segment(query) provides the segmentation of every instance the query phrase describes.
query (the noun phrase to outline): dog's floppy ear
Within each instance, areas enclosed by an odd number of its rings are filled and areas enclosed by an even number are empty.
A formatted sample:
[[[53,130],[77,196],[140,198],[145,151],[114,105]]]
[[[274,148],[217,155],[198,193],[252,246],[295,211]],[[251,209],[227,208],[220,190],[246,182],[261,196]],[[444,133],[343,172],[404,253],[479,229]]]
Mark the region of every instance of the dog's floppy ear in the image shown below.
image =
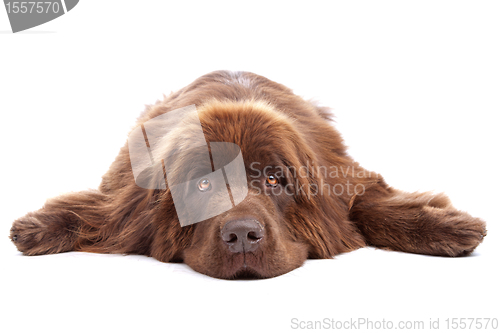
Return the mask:
[[[431,255],[448,256],[462,256],[471,253],[482,241],[486,233],[486,226],[485,222],[453,207],[448,199],[444,194],[418,193],[407,193],[390,188],[380,177],[378,182],[366,188],[364,193],[353,198],[349,214],[350,219],[355,222],[369,245],[401,251]]]
[[[309,258],[330,258],[337,254],[354,250],[366,245],[363,238],[348,217],[344,202],[330,191],[331,185],[327,179],[328,175],[323,172],[327,169],[317,157],[308,145],[297,146],[293,160],[294,165],[289,168],[289,176],[294,180],[293,194],[296,205],[290,207],[287,219],[291,224],[295,234],[309,245]]]

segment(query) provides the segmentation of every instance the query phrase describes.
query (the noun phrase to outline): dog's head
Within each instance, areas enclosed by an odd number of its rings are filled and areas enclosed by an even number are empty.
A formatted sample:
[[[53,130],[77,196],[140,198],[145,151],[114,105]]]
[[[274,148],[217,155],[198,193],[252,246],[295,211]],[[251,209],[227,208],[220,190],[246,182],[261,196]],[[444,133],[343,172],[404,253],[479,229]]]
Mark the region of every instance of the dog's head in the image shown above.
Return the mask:
[[[320,188],[325,181],[324,176],[313,168],[325,162],[319,158],[322,148],[307,135],[312,130],[266,103],[253,101],[237,102],[212,101],[197,107],[196,117],[186,117],[157,147],[169,162],[163,165],[160,173],[167,181],[166,191],[160,191],[159,206],[156,221],[157,232],[153,238],[152,255],[172,261],[183,261],[197,271],[215,277],[223,278],[256,277],[262,278],[276,276],[290,271],[302,265],[307,258],[327,258],[341,251],[359,246],[357,237],[350,237],[351,241],[345,241],[342,223],[346,218],[338,198],[323,195]],[[207,145],[200,145],[195,134],[197,123],[201,125]],[[228,164],[237,165],[231,169]],[[178,149],[183,146],[191,149]]]

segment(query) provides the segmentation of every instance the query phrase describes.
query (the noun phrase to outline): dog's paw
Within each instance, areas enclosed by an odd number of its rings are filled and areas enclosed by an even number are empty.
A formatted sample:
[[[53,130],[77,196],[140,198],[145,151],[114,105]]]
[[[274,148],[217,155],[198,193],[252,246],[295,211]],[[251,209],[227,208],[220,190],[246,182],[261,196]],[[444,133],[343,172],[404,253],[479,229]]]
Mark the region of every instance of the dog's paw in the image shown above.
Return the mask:
[[[19,250],[25,254],[30,255],[42,254],[39,250],[40,245],[43,241],[45,230],[46,229],[40,220],[33,216],[27,215],[19,219],[14,222],[12,227],[10,231],[10,238]]]
[[[36,255],[56,253],[72,250],[72,240],[73,234],[62,225],[43,215],[34,213],[30,213],[25,216],[15,221],[10,231],[10,238],[16,246],[18,250],[22,252],[26,255]]]
[[[468,255],[482,242],[487,233],[485,222],[478,218],[475,218],[464,212],[458,211],[454,209],[427,208],[427,213],[435,218],[437,222],[433,231],[433,234],[428,237],[433,240],[429,242],[429,244],[434,253],[431,254],[450,256],[455,257]]]

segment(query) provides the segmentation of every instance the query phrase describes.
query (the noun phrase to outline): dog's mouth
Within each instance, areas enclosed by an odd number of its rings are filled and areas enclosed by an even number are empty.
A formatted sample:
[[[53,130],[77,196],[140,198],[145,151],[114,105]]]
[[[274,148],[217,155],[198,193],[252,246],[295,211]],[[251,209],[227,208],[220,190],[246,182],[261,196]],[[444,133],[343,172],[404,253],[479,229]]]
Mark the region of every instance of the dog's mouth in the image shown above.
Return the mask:
[[[262,279],[263,277],[260,273],[253,269],[251,268],[245,267],[237,271],[231,279],[244,280],[249,280]]]
[[[261,267],[261,263],[254,253],[239,253],[234,255],[225,263],[225,276],[230,279],[261,279],[266,277]]]

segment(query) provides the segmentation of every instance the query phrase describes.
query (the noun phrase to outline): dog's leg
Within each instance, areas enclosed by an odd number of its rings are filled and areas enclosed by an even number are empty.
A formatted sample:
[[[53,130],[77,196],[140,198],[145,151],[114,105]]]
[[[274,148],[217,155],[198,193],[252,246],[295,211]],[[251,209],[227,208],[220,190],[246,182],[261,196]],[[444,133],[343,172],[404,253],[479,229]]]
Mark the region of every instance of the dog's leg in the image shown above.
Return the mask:
[[[358,227],[369,245],[401,251],[431,255],[452,256],[462,256],[471,253],[482,241],[487,232],[485,222],[466,213],[455,209],[445,195],[441,194],[434,195],[429,193],[406,193],[388,187],[381,178],[378,183],[367,187],[365,192],[352,198],[349,213],[350,218]]]
[[[74,250],[77,242],[81,240],[81,236],[84,232],[87,239],[92,225],[97,226],[103,222],[103,208],[106,202],[104,195],[97,191],[87,191],[67,194],[48,200],[42,209],[29,213],[23,217],[18,219],[14,222],[10,232],[10,237],[19,250],[27,255],[49,254],[70,251]]]

